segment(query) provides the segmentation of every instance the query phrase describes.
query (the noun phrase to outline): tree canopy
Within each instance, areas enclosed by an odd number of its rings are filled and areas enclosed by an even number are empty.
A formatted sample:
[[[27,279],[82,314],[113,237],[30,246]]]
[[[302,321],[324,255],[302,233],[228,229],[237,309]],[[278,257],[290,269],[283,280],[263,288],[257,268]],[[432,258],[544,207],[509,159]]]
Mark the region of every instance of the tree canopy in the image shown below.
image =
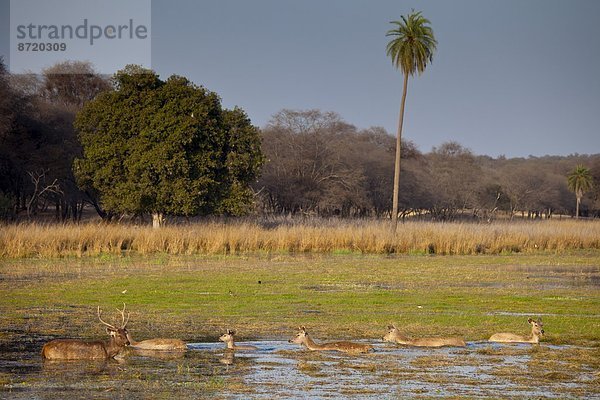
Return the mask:
[[[44,70],[40,75],[32,74],[10,75],[0,60],[0,214],[7,219],[15,218],[22,211],[27,211],[27,217],[31,218],[53,206],[56,220],[80,219],[84,201],[93,201],[77,188],[72,172],[73,159],[80,154],[81,149],[72,124],[76,113],[84,103],[110,87],[106,79],[95,72],[91,64],[84,62],[69,62],[57,64]]]
[[[427,64],[432,62],[433,56],[437,46],[437,42],[434,36],[429,20],[423,16],[421,12],[413,12],[407,16],[402,16],[400,21],[391,21],[396,27],[388,31],[386,36],[392,37],[386,48],[387,55],[391,57],[393,65],[400,69],[406,75],[414,75],[415,72],[422,74],[426,68]]]
[[[114,75],[115,89],[102,94],[87,104],[77,116],[75,123],[84,152],[83,157],[76,160],[74,167],[80,186],[97,190],[107,212],[118,213],[191,216],[215,213],[239,215],[247,211],[253,197],[248,184],[256,178],[263,160],[258,129],[252,125],[244,112],[238,108],[231,110],[223,109],[217,94],[194,84],[185,78],[174,75],[163,82],[155,72],[136,66],[128,66]]]

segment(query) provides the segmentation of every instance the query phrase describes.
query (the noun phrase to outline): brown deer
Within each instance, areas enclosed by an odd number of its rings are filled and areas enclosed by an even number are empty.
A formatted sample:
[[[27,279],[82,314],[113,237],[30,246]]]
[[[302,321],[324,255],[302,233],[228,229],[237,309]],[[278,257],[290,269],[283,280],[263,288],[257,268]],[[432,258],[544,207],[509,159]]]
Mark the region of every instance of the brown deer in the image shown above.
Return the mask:
[[[492,336],[487,340],[491,342],[512,343],[532,343],[536,344],[539,343],[540,337],[544,335],[543,324],[541,318],[538,318],[536,321],[529,317],[528,322],[532,327],[531,335],[525,336],[515,334],[511,333],[497,333]]]
[[[303,345],[310,350],[317,351],[337,351],[354,354],[368,352],[374,348],[368,344],[362,344],[345,341],[335,342],[331,342],[320,344],[314,342],[307,332],[305,327],[299,327],[299,331],[296,336],[289,340],[289,343],[293,343]]]
[[[188,349],[186,343],[179,339],[163,338],[157,338],[144,340],[138,342],[134,340],[128,332],[127,337],[130,343],[131,348],[137,350],[145,350],[168,351],[184,351]],[[125,312],[125,303],[122,311],[117,309],[123,317]]]
[[[235,343],[235,339],[234,335],[237,333],[233,330],[229,330],[228,328],[227,332],[219,337],[219,340],[225,342],[228,350],[257,350],[257,347],[249,345],[236,345]]]
[[[126,327],[128,321],[123,314],[122,327],[116,327],[102,320],[100,307],[99,306],[97,312],[100,322],[106,326],[106,330],[110,337],[109,341],[86,341],[74,339],[57,339],[49,342],[44,345],[41,354],[44,359],[53,360],[97,359],[109,359],[114,357],[122,351],[130,343],[127,337],[128,333]]]
[[[172,351],[183,351],[187,350],[187,346],[185,342],[179,339],[163,338],[159,338],[149,339],[138,342],[134,341],[131,337],[131,335],[128,335],[128,338],[131,344],[131,349],[142,350],[149,350]]]
[[[441,337],[421,338],[411,339],[401,334],[395,325],[388,325],[388,333],[382,338],[386,342],[390,342],[404,345],[420,347],[442,347],[446,346],[465,347],[466,345],[465,341],[461,338],[457,337]]]

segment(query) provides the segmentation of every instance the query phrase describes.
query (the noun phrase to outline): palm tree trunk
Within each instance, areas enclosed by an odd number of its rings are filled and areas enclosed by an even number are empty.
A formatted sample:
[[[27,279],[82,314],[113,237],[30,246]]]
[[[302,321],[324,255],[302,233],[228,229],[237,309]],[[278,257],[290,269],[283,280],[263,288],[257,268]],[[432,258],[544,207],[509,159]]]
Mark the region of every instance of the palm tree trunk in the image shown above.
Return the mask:
[[[407,93],[408,73],[404,73],[403,91],[400,109],[396,142],[395,166],[394,175],[393,200],[392,221],[392,229],[395,233],[397,229],[399,194],[400,174],[401,146],[401,140],[406,97]]]
[[[577,196],[576,199],[576,219],[579,219],[579,213],[581,197]]]

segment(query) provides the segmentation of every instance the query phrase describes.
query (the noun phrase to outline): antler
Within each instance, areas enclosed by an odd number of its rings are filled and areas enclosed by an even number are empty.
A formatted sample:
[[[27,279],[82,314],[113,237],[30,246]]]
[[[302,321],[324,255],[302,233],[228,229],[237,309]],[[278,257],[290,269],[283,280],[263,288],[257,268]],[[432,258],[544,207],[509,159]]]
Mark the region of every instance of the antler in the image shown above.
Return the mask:
[[[98,317],[101,323],[114,330],[117,330],[117,328],[112,325],[107,323],[101,319],[101,311],[99,305],[97,311]]]
[[[127,319],[125,319],[125,310],[126,306],[124,302],[123,304],[123,310],[119,310],[117,307],[117,311],[121,312],[122,320],[122,324],[121,329],[125,329],[126,326],[129,320],[130,314],[129,312],[127,315]]]

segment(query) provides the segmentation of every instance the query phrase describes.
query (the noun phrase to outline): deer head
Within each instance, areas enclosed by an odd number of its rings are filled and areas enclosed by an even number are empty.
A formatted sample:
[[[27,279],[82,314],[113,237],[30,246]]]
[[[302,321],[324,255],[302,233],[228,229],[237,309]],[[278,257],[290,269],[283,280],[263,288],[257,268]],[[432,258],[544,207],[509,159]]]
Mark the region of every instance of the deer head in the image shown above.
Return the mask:
[[[101,323],[106,326],[106,330],[112,340],[114,340],[117,345],[122,346],[126,346],[131,344],[128,338],[128,333],[126,329],[127,324],[129,319],[129,313],[126,320],[125,315],[125,303],[123,309],[123,310],[116,309],[121,313],[122,318],[121,327],[117,327],[110,324],[101,319],[101,310],[99,305],[97,311],[98,317]]]
[[[228,329],[227,332],[219,337],[219,340],[225,342],[233,342],[235,333],[236,333],[235,330],[232,330]]]
[[[542,319],[538,317],[537,321],[532,319],[533,318],[528,318],[528,323],[532,325],[532,334],[536,336],[543,336],[544,334]]]
[[[388,330],[387,334],[384,335],[382,339],[387,342],[393,342],[398,335],[398,330],[394,324],[390,324],[392,325],[388,325]]]
[[[303,326],[302,326],[298,328],[299,330],[295,337],[294,337],[287,342],[291,343],[300,344],[304,343],[308,334],[305,327]]]

